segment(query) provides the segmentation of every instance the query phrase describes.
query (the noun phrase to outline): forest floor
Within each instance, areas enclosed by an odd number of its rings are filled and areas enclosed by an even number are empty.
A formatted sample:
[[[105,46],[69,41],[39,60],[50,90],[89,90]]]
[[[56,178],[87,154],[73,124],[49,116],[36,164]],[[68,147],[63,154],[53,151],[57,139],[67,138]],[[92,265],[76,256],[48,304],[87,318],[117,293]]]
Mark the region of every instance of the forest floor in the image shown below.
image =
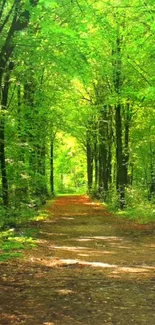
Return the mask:
[[[21,324],[28,325],[127,325],[155,325],[155,319],[155,228],[155,224],[141,225],[125,219],[116,217],[108,212],[103,205],[92,201],[87,196],[71,196],[67,197],[58,197],[55,202],[48,205],[49,219],[29,224],[26,229],[34,230],[34,238],[38,241],[38,245],[24,252],[24,258],[18,258],[0,263],[0,325],[12,324],[17,325]]]

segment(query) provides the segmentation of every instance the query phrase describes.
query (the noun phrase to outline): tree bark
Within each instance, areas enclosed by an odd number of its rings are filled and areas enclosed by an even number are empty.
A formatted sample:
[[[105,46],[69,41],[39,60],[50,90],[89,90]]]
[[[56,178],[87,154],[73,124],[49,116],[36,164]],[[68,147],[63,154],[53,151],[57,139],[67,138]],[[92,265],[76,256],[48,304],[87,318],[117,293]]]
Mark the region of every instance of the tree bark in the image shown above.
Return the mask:
[[[6,73],[4,77],[3,86],[2,85],[2,79],[1,82],[1,108],[2,112],[0,124],[0,161],[1,167],[2,187],[2,192],[3,204],[6,208],[7,207],[9,202],[8,195],[8,183],[6,166],[5,147],[5,112],[7,109],[8,96],[10,83],[10,75],[13,68],[13,66],[12,62],[10,62],[7,73]]]
[[[50,152],[51,162],[50,177],[50,183],[52,197],[54,194],[54,142],[52,138],[51,140]]]
[[[124,148],[124,182],[125,186],[128,186],[129,184],[128,172],[129,162],[129,140],[130,124],[131,119],[130,114],[130,107],[128,103],[125,108],[125,128],[124,133],[125,131]]]
[[[2,32],[9,20],[10,22],[10,26],[6,35],[5,40],[0,50],[0,92],[1,108],[2,112],[0,124],[0,160],[1,166],[2,188],[2,192],[3,202],[4,206],[8,206],[8,184],[6,168],[5,149],[5,110],[7,109],[7,105],[9,88],[9,83],[10,85],[9,79],[11,70],[13,70],[13,66],[12,62],[9,63],[11,57],[13,53],[15,46],[13,39],[16,32],[25,29],[28,25],[30,13],[26,10],[22,10],[22,0],[14,0],[11,8],[8,13],[4,16],[4,20],[2,17],[7,4],[6,1],[3,0],[0,9],[0,31]],[[38,0],[30,0],[31,5],[37,5]]]
[[[152,147],[152,143],[150,143],[150,176],[149,191],[148,199],[150,200],[155,197],[155,152]]]
[[[116,43],[115,48],[113,52],[114,58],[113,74],[114,82],[114,86],[117,97],[117,103],[115,106],[115,114],[116,136],[116,189],[119,196],[119,206],[122,210],[125,206],[125,173],[123,160],[124,158],[123,150],[122,137],[122,112],[121,99],[122,77],[122,63],[121,52],[122,40],[120,34],[119,27],[119,23],[117,22],[118,25],[117,30]]]
[[[125,205],[125,178],[124,169],[123,156],[122,137],[122,123],[121,110],[121,106],[119,103],[116,107],[116,159],[117,163],[116,182],[116,188],[119,195],[119,198],[120,208],[123,209]]]
[[[104,196],[105,201],[107,196],[108,190],[108,128],[107,111],[107,107],[104,107],[101,112],[100,120],[99,125],[99,193]]]
[[[89,132],[88,130],[87,135],[87,142],[86,146],[87,156],[87,173],[88,189],[88,193],[90,193],[92,189],[93,181],[93,155],[91,142]]]
[[[8,206],[8,183],[6,170],[6,166],[5,149],[5,123],[3,119],[2,118],[0,125],[0,160],[1,168],[2,186],[2,196],[4,208]],[[4,116],[3,117],[4,119]]]
[[[95,178],[95,191],[97,191],[98,184],[99,174],[99,169],[98,171],[99,167],[98,169],[99,165],[99,157],[98,148],[97,137],[96,135],[94,146],[94,162]]]
[[[108,150],[107,165],[108,181],[109,187],[111,186],[112,182],[112,152],[113,136],[113,125],[112,127],[113,122],[112,117],[113,119],[112,115],[113,117],[113,112],[112,107],[109,107],[108,110],[108,118],[107,116],[108,120]]]

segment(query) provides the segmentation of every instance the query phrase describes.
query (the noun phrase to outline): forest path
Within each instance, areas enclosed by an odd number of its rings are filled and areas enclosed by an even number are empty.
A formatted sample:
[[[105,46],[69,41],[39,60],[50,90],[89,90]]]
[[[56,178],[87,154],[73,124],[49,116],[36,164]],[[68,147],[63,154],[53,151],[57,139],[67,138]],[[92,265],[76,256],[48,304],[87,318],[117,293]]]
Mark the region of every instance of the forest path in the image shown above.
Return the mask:
[[[38,246],[25,252],[25,258],[0,263],[0,275],[3,275],[0,284],[0,325],[17,325],[21,324],[28,325],[129,325],[155,325],[155,319],[155,253],[154,226],[141,225],[112,216],[101,204],[92,202],[88,197],[83,196],[57,197],[54,204],[48,205],[49,219],[32,225],[31,227],[39,227],[35,238],[40,240]]]

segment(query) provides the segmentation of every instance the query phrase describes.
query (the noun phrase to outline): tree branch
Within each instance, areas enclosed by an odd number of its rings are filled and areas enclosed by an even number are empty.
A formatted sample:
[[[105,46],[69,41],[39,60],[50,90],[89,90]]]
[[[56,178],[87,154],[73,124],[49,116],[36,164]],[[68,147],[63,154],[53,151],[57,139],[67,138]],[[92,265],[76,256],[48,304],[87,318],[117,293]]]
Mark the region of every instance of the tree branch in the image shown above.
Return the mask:
[[[17,0],[15,0],[9,12],[6,16],[3,22],[3,23],[0,24],[0,34],[3,30],[3,29],[8,21],[13,11],[16,1]]]
[[[3,13],[4,8],[6,3],[6,0],[3,0],[2,5],[1,3],[0,14],[0,20],[1,20]]]

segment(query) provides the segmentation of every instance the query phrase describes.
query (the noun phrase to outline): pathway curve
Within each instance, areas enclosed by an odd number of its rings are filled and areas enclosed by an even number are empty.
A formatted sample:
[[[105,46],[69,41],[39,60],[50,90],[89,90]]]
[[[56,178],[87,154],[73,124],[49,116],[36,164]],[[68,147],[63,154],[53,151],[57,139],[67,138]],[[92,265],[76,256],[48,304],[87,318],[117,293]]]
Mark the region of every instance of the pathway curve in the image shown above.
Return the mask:
[[[0,285],[0,325],[17,325],[21,324],[28,325],[142,325],[155,325],[155,249],[154,228],[147,225],[143,226],[116,217],[107,212],[104,207],[84,196],[58,197],[54,204],[48,206],[49,216],[48,220],[31,225],[31,227],[38,227],[37,240],[39,237],[39,245],[25,253],[25,258],[21,260],[16,259],[10,262],[0,263],[0,272],[3,276]]]

